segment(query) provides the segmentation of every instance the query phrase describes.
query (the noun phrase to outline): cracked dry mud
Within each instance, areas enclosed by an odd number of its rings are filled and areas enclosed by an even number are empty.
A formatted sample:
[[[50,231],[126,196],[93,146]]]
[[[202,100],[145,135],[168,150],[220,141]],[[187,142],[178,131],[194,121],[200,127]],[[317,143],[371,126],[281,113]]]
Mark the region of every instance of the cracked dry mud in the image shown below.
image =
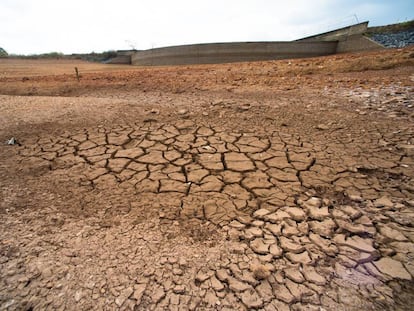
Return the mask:
[[[3,127],[0,131],[2,140],[15,135],[21,146],[1,146],[0,308],[6,310],[248,310],[411,310],[413,302],[414,248],[414,122],[412,82],[413,66],[367,73],[363,88],[351,80],[357,73],[347,73],[349,81],[328,89],[322,87],[333,75],[297,78],[296,84],[312,78],[314,83],[294,92],[238,86],[239,90],[218,92],[215,84],[208,90],[189,92],[128,90],[93,88],[79,98],[0,96]],[[188,68],[187,85],[206,79],[209,68],[239,68],[233,65]],[[250,64],[253,71],[279,62]],[[334,77],[344,77],[332,67]],[[259,86],[263,76],[256,77]],[[313,61],[303,60],[302,65]]]

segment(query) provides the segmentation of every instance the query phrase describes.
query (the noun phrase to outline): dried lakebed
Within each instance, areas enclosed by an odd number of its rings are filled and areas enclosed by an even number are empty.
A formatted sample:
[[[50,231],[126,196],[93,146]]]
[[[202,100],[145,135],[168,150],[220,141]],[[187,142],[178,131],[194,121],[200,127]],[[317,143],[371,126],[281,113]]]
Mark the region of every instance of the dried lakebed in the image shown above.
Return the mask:
[[[412,150],[406,143],[411,132],[379,133],[375,131],[343,138],[327,136],[316,144],[308,139],[278,131],[260,135],[252,132],[232,132],[216,126],[199,126],[189,119],[167,124],[149,121],[140,124],[82,129],[74,132],[62,131],[60,135],[43,135],[22,140],[16,158],[24,173],[35,177],[27,185],[43,180],[51,180],[51,187],[61,187],[59,192],[41,194],[50,205],[39,211],[21,211],[23,217],[10,220],[7,215],[1,219],[24,233],[16,243],[2,242],[1,270],[8,275],[1,280],[2,308],[20,309],[31,308],[70,309],[71,305],[103,309],[235,310],[252,309],[277,310],[345,310],[392,307],[398,299],[398,290],[412,290],[413,261],[413,193],[408,182],[411,176]],[[69,221],[63,208],[67,204],[79,206],[77,212],[87,215],[86,220]],[[28,233],[24,226],[41,226],[33,215],[47,219],[42,234]],[[395,146],[365,143],[385,138]],[[73,193],[79,198],[74,204]]]

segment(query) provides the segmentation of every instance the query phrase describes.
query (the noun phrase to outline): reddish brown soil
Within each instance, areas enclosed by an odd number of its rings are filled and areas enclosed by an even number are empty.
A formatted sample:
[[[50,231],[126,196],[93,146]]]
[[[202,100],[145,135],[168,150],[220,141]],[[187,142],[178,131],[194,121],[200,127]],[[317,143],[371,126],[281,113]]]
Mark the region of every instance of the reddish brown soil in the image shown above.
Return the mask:
[[[93,64],[70,61],[0,60],[0,310],[248,310],[413,310],[414,246],[414,48],[396,50],[308,59],[235,64],[147,68]],[[82,78],[77,81],[73,67],[78,67]],[[5,145],[14,136],[19,144]]]

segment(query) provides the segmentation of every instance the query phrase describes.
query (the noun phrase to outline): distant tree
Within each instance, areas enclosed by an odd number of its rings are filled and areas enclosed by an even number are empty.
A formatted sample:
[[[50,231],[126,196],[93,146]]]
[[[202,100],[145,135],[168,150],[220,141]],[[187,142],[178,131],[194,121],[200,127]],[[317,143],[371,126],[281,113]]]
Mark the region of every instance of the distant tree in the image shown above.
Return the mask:
[[[4,49],[0,47],[0,57],[7,57],[8,55],[8,53]]]
[[[117,56],[117,52],[113,50],[109,50],[111,51],[106,51],[101,53],[102,62],[103,61],[105,61],[109,59],[113,58]]]

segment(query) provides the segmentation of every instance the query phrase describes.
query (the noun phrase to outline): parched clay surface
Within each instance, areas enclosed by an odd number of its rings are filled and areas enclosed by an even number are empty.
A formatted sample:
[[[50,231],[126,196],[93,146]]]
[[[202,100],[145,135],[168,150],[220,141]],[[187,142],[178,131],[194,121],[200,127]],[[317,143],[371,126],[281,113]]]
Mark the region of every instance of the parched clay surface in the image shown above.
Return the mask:
[[[258,87],[241,83],[236,89],[219,91],[220,81],[215,84],[209,80],[209,70],[232,67],[226,77],[231,80],[238,66],[187,67],[186,78],[188,87],[207,78],[207,89],[179,92],[175,89],[158,91],[124,90],[110,84],[105,90],[99,86],[78,97],[0,95],[1,141],[15,137],[19,145],[0,145],[0,310],[390,310],[408,310],[412,309],[414,265],[414,158],[413,93],[409,83],[414,79],[412,67],[364,73],[337,73],[334,66],[330,75],[295,77],[302,88],[281,91],[265,84],[266,75],[255,75]],[[250,64],[252,71],[279,63]],[[335,86],[321,87],[331,79],[342,80]],[[328,66],[335,59],[326,58],[318,66]],[[301,66],[313,66],[313,61],[302,61]],[[162,74],[159,79],[152,78],[152,83],[162,83]],[[365,75],[363,86],[355,81]],[[65,88],[56,81],[54,88]],[[138,72],[124,75],[140,77]]]

